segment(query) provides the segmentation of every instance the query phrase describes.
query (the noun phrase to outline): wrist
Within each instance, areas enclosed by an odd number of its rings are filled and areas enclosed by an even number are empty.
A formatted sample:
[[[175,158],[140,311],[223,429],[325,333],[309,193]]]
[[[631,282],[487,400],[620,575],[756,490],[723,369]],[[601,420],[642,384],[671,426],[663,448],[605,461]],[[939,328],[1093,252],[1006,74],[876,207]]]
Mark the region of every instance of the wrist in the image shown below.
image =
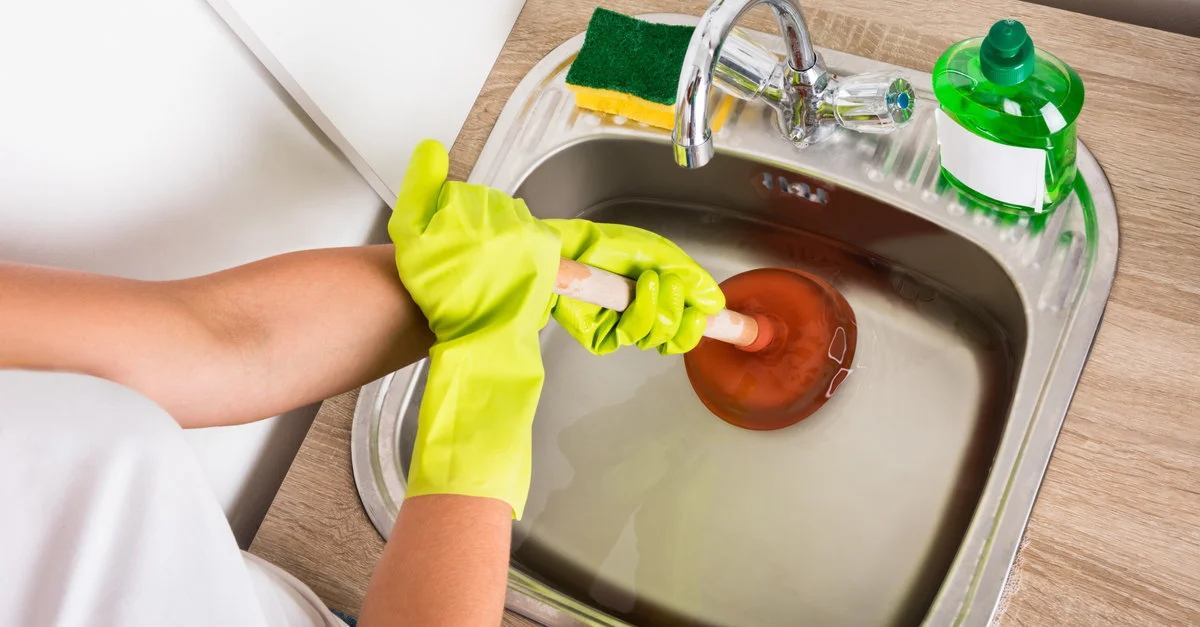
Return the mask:
[[[454,494],[502,499],[511,505],[516,518],[522,513],[528,490],[531,456],[531,427],[544,379],[537,330],[503,325],[490,326],[450,340],[437,342],[431,350],[427,384],[421,407],[407,495]]]

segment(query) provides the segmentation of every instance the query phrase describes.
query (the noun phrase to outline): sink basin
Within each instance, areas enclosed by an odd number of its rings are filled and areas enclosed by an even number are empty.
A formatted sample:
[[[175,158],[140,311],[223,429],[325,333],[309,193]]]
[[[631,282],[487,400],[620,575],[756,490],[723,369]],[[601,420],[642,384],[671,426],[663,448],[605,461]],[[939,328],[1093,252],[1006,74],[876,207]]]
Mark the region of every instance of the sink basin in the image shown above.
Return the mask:
[[[826,142],[797,151],[780,137],[766,108],[714,93],[733,113],[716,138],[717,158],[700,170],[674,166],[668,132],[576,109],[562,79],[582,39],[576,36],[535,66],[509,100],[470,178],[524,198],[535,215],[631,224],[660,233],[682,246],[719,280],[750,268],[780,266],[808,270],[835,284],[854,308],[860,329],[856,363],[837,395],[809,419],[777,432],[752,432],[733,427],[709,413],[691,391],[682,360],[627,348],[605,357],[591,356],[552,321],[541,336],[547,379],[534,427],[533,481],[524,519],[515,524],[508,607],[544,624],[848,625],[987,624],[995,611],[1070,399],[1098,325],[1115,271],[1117,240],[1115,204],[1101,168],[1081,144],[1077,191],[1049,217],[1037,221],[1004,219],[972,208],[940,179],[929,74],[907,72],[922,99],[911,125],[890,136],[839,133]],[[382,534],[388,534],[401,503],[423,385],[423,363],[365,386],[356,412],[352,448],[355,476],[367,511]],[[822,50],[830,69],[845,73],[892,69],[882,63]]]

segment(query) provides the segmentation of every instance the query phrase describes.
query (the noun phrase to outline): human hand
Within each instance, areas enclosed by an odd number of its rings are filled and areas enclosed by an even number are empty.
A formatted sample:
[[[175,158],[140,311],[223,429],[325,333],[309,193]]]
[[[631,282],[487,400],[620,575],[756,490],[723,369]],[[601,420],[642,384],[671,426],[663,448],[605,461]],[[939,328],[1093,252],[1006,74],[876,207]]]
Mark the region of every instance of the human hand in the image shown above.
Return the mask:
[[[508,501],[518,519],[523,509],[530,479],[531,426],[544,378],[538,334],[544,323],[562,247],[554,231],[531,216],[524,202],[483,186],[447,181],[448,155],[439,143],[427,139],[414,150],[389,226],[399,275],[435,334],[406,497],[450,493]]]
[[[403,283],[427,318],[439,344],[474,335],[489,334],[514,325],[522,331],[537,332],[545,323],[545,304],[550,298],[558,263],[560,247],[556,233],[531,215],[524,202],[485,186],[446,181],[449,155],[437,141],[425,140],[414,150],[388,229],[396,248],[397,267]]]
[[[635,345],[643,349],[655,347],[662,355],[684,353],[695,347],[705,330],[707,316],[716,313],[724,307],[724,296],[713,278],[676,245],[655,233],[627,225],[595,223],[582,219],[564,220],[551,219],[542,221],[558,234],[562,242],[561,256],[637,280],[636,296],[624,312],[618,312],[572,299],[554,296],[550,304],[553,317],[589,351],[595,354],[608,354],[621,346]]]

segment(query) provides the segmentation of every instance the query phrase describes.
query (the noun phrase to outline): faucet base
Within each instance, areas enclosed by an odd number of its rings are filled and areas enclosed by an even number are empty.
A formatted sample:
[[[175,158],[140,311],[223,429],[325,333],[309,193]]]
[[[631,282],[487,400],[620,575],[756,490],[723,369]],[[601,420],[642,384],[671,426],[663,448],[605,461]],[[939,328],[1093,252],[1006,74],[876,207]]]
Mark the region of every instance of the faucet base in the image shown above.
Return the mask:
[[[897,76],[852,77],[841,79],[830,73],[812,46],[797,0],[715,0],[694,30],[683,65],[676,94],[674,138],[676,163],[689,169],[704,166],[712,156],[707,98],[714,80],[727,93],[745,100],[763,100],[777,111],[781,134],[799,148],[829,137],[837,126],[868,133],[890,132],[904,125],[912,116],[914,93],[908,81]],[[775,11],[781,30],[786,59],[780,64],[778,57],[733,27],[746,11],[759,4],[767,4]],[[904,92],[905,99],[890,99],[896,92]]]

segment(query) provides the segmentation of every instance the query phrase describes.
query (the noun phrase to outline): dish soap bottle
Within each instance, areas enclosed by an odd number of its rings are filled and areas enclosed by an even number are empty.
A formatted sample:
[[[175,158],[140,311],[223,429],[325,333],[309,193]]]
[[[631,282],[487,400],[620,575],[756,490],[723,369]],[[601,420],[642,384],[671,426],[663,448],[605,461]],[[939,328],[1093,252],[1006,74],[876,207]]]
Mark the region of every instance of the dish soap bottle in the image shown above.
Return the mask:
[[[1050,211],[1069,195],[1076,173],[1076,119],[1083,107],[1084,85],[1075,71],[1054,56],[1035,48],[1022,23],[1005,19],[993,25],[986,37],[970,39],[952,45],[938,60],[933,71],[933,86],[940,108],[936,117],[943,175],[970,199],[987,207],[1018,214],[1035,214]]]

